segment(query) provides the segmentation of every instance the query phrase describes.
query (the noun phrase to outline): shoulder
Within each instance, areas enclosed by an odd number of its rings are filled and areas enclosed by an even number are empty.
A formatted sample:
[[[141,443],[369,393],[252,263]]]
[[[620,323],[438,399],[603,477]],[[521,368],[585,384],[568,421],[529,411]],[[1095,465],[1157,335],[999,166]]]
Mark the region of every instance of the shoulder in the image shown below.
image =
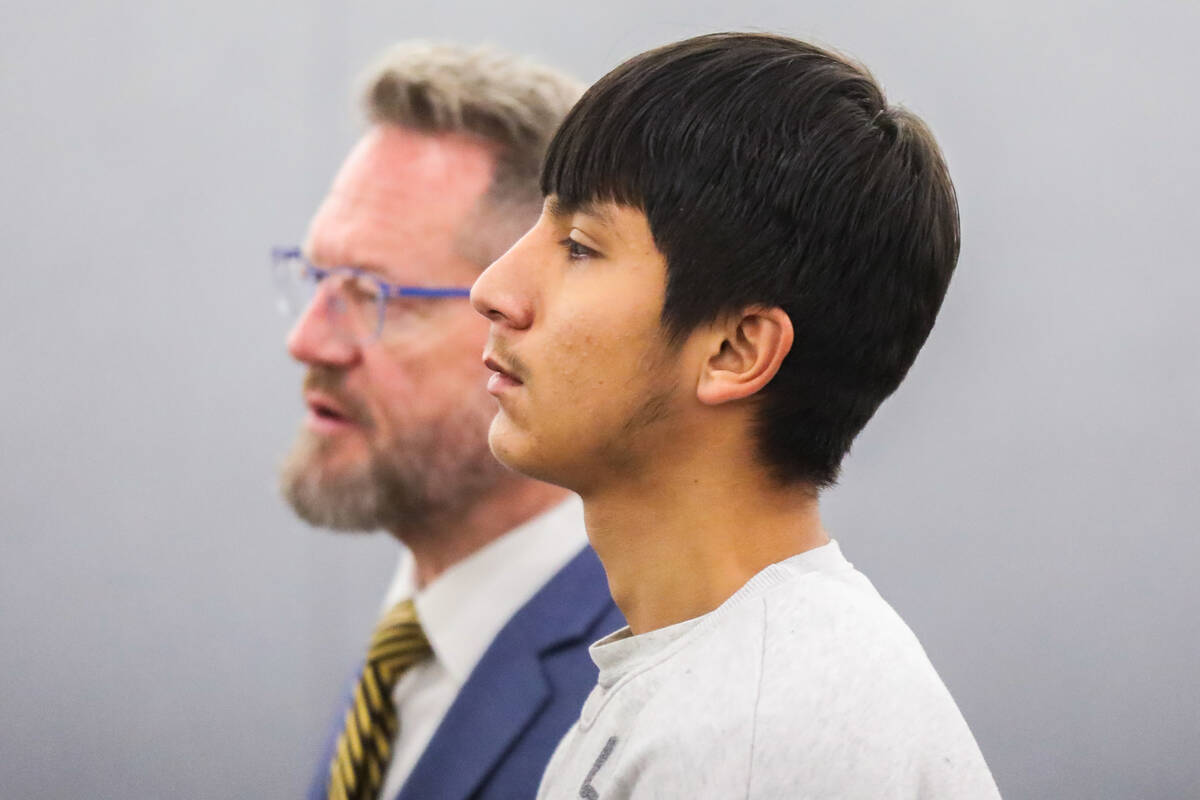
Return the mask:
[[[799,575],[762,596],[762,633],[764,654],[775,659],[775,666],[807,665],[807,672],[818,672],[822,666],[839,667],[838,674],[853,674],[856,669],[874,671],[879,666],[875,658],[885,655],[901,663],[891,663],[889,672],[896,675],[896,666],[902,667],[899,674],[909,678],[932,669],[919,642],[911,630],[890,605],[881,597],[867,578],[851,568],[836,572],[813,572]]]
[[[932,700],[935,707],[952,701],[915,635],[861,573],[851,570],[838,573],[809,573],[763,596],[762,662],[761,713],[783,715],[796,713],[833,715],[856,721],[864,714],[876,716],[886,712],[922,714]]]
[[[762,667],[755,719],[754,772],[767,785],[779,778],[828,789],[834,796],[853,797],[858,786],[870,797],[869,787],[894,786],[899,796],[911,796],[922,785],[994,785],[976,744],[957,707],[914,634],[861,573],[849,570],[835,574],[811,573],[764,596]],[[797,751],[809,755],[801,763],[786,756]],[[954,796],[990,797],[989,792]]]

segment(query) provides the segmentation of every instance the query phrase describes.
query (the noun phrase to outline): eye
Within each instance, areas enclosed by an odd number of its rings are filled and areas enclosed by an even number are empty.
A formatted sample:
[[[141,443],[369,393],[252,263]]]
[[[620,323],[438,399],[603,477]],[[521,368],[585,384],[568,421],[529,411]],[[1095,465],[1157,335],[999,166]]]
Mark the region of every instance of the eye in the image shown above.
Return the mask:
[[[378,282],[364,275],[357,275],[346,281],[346,290],[348,295],[357,302],[365,302],[372,303],[378,300],[380,293],[380,287]]]
[[[388,321],[409,321],[430,316],[436,304],[427,299],[407,297],[394,297],[389,299],[385,307],[385,316]]]
[[[559,243],[566,251],[568,259],[575,261],[582,260],[593,257],[597,255],[596,251],[568,236]]]

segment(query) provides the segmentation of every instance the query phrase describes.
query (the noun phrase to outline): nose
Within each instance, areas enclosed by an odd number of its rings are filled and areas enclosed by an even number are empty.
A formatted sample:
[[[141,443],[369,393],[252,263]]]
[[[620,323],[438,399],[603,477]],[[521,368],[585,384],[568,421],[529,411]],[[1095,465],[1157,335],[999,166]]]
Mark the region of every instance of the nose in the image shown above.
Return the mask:
[[[287,338],[287,347],[290,355],[298,361],[310,365],[319,364],[346,367],[353,363],[359,356],[358,344],[352,336],[347,335],[344,325],[339,325],[335,318],[346,311],[336,309],[340,299],[328,286],[319,285],[310,302],[295,323]]]
[[[519,330],[528,328],[533,320],[533,305],[529,293],[525,290],[522,279],[525,272],[522,268],[532,230],[478,276],[471,289],[470,300],[474,309],[493,323]]]

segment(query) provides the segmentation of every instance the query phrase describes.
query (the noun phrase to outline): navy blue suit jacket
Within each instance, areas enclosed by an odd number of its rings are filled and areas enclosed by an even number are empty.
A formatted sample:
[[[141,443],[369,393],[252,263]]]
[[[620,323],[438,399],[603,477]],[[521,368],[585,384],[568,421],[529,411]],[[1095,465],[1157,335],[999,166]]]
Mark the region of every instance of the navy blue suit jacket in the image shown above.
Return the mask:
[[[564,567],[501,629],[467,680],[398,795],[393,800],[530,800],[535,796],[542,773],[559,740],[578,717],[580,708],[596,681],[597,670],[586,649],[594,641],[626,624],[610,597],[605,573],[593,550],[587,546]],[[323,800],[329,763],[340,727],[341,714],[309,794],[310,800]]]

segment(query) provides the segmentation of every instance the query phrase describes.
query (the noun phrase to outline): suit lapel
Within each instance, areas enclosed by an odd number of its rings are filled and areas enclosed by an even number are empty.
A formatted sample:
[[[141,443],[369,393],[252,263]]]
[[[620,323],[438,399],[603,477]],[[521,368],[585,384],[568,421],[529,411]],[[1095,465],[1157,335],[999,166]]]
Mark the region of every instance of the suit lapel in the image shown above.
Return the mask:
[[[602,568],[591,547],[585,547],[505,625],[474,669],[395,800],[461,800],[471,795],[550,699],[551,689],[539,660],[542,652],[582,637],[610,605]]]

